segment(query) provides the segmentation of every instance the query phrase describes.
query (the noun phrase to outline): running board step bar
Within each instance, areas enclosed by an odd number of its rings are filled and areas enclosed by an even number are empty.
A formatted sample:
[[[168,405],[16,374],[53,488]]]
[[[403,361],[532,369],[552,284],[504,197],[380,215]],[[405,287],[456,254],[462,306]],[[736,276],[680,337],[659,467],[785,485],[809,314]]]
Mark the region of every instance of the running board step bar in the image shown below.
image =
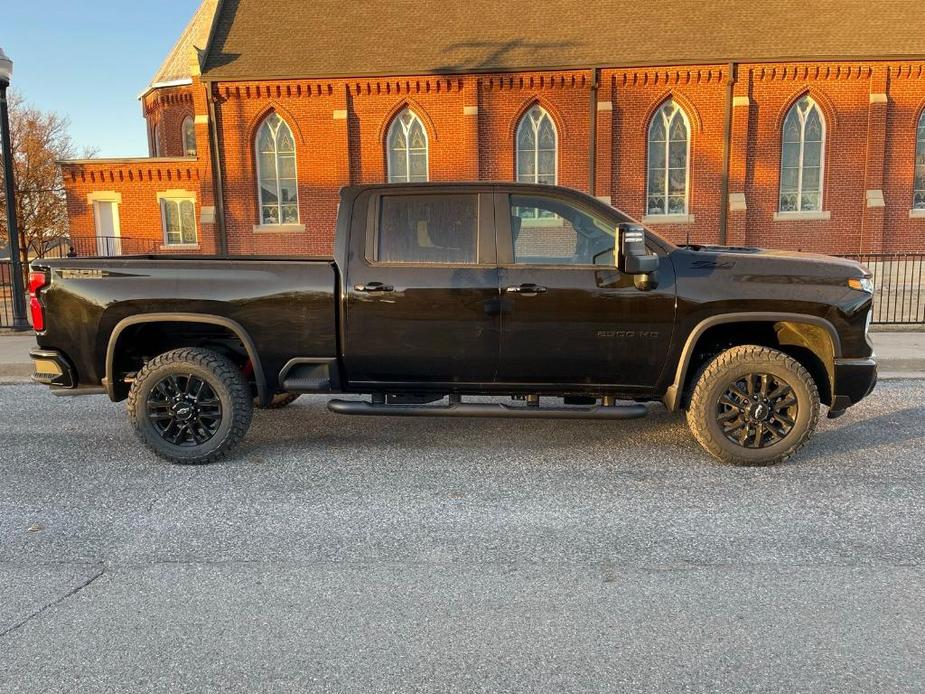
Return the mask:
[[[375,416],[434,417],[533,418],[558,419],[594,419],[621,420],[641,418],[648,414],[648,408],[642,404],[631,404],[627,405],[559,408],[551,408],[524,406],[514,406],[497,403],[472,403],[452,402],[447,405],[435,406],[378,404],[366,401],[353,401],[335,399],[328,401],[327,408],[334,413],[348,415]]]

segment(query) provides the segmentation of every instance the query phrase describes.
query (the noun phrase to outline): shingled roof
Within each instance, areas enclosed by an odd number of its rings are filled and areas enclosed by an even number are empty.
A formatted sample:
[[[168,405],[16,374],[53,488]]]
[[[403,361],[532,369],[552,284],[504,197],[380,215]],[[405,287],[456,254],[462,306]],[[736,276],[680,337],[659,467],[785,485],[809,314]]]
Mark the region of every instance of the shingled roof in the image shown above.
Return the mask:
[[[204,0],[188,24],[149,84],[149,89],[161,85],[173,83],[190,78],[194,55],[193,48],[205,50],[219,0]]]
[[[711,63],[742,61],[904,58],[925,57],[925,20],[921,0],[811,0],[638,0],[631,2],[612,0],[395,0],[276,0],[222,0],[203,72],[207,79],[261,79],[295,77],[347,77],[502,71],[510,70]]]

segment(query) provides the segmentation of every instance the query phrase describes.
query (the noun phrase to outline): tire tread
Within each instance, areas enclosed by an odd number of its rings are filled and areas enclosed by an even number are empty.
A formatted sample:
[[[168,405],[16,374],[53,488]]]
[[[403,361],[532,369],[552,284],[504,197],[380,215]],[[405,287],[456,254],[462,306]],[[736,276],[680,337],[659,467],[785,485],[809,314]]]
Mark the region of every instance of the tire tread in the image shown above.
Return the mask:
[[[811,416],[805,433],[797,438],[792,445],[781,453],[757,464],[769,465],[781,463],[789,459],[803,447],[815,431],[820,413],[820,398],[817,385],[807,369],[796,359],[776,349],[755,345],[743,345],[728,349],[707,362],[695,376],[695,385],[687,412],[687,422],[694,437],[705,450],[720,461],[735,464],[755,464],[757,462],[731,455],[724,442],[717,440],[707,424],[706,417],[711,416],[712,406],[707,400],[707,393],[713,383],[723,371],[745,360],[754,362],[764,361],[784,367],[800,380],[810,393]]]
[[[230,359],[217,352],[203,348],[185,347],[163,353],[150,360],[138,373],[129,391],[127,406],[130,421],[138,437],[147,448],[160,457],[177,464],[208,464],[221,458],[236,446],[246,435],[252,419],[253,405],[250,389],[241,372]],[[139,418],[144,416],[144,403],[138,400],[139,385],[154,371],[173,364],[191,364],[208,371],[215,375],[230,391],[232,402],[232,426],[222,443],[213,451],[205,456],[193,458],[174,455],[156,446],[140,433]]]

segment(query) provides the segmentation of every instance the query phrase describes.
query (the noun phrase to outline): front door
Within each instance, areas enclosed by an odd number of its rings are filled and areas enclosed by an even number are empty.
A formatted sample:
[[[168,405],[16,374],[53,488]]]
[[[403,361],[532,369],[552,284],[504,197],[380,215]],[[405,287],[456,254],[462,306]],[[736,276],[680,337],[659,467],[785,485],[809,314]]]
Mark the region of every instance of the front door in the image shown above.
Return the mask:
[[[590,203],[585,207],[571,198],[545,192],[503,195],[497,200],[499,237],[498,246],[503,298],[502,335],[498,381],[504,383],[574,386],[580,389],[590,385],[620,386],[642,391],[654,385],[664,365],[673,330],[675,294],[674,270],[663,250],[650,248],[662,254],[657,288],[643,292],[635,286],[633,277],[617,271],[613,252],[616,225],[626,220],[614,210]]]
[[[346,281],[345,365],[352,386],[368,383],[420,384],[423,391],[459,384],[491,383],[494,379],[498,361],[500,330],[498,272],[495,255],[493,199],[489,187],[480,192],[455,192],[448,186],[447,192],[393,189],[372,195],[368,207],[353,226]]]
[[[96,253],[100,256],[110,256],[121,255],[120,223],[117,202],[108,200],[98,200],[93,203],[96,228]]]

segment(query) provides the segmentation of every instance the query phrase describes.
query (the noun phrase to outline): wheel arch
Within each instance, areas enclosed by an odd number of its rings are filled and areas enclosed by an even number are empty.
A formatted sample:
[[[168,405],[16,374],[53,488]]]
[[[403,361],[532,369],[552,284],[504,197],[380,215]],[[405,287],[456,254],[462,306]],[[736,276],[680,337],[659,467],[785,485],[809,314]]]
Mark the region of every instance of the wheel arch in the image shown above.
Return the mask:
[[[265,375],[256,345],[245,328],[237,322],[227,317],[211,314],[166,312],[135,315],[124,318],[117,323],[110,336],[107,346],[105,360],[105,377],[104,384],[107,394],[111,400],[118,400],[114,375],[114,364],[120,345],[120,339],[127,329],[135,326],[162,323],[185,323],[216,326],[226,329],[239,339],[253,367],[255,384],[259,403],[266,404],[268,397],[268,388]]]
[[[835,360],[842,355],[840,339],[833,324],[822,317],[804,314],[781,312],[740,312],[709,317],[699,322],[687,336],[676,368],[674,380],[666,390],[663,400],[669,410],[676,410],[681,407],[696,370],[695,357],[702,353],[703,348],[708,345],[711,332],[720,329],[732,329],[746,323],[761,325],[773,334],[773,341],[750,335],[736,339],[736,344],[750,344],[757,343],[781,349],[800,361],[810,372],[816,382],[825,404],[830,404],[833,392]]]

